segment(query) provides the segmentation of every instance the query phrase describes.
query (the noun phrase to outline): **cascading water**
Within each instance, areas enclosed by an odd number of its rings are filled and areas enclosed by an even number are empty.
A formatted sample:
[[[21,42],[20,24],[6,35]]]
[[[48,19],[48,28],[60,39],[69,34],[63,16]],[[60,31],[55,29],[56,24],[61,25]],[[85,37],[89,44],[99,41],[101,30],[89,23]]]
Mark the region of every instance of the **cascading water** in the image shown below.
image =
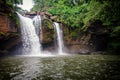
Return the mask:
[[[54,22],[54,26],[56,34],[57,34],[57,38],[58,48],[58,54],[61,54],[59,55],[64,54],[63,50],[64,46],[63,41],[63,33],[58,23],[56,22]]]
[[[42,31],[42,23],[41,25],[42,21],[41,23],[42,20],[40,15],[38,15],[33,18],[33,23],[35,27],[36,31],[36,34],[40,36],[40,42],[42,42],[42,34],[43,36]]]
[[[33,24],[33,23],[32,19],[28,18],[23,16],[18,13],[18,15],[20,19],[20,23],[21,27],[20,26],[21,30],[22,37],[23,47],[23,54],[26,55],[40,55],[41,53],[41,45],[39,41],[39,38],[36,33],[35,28]]]

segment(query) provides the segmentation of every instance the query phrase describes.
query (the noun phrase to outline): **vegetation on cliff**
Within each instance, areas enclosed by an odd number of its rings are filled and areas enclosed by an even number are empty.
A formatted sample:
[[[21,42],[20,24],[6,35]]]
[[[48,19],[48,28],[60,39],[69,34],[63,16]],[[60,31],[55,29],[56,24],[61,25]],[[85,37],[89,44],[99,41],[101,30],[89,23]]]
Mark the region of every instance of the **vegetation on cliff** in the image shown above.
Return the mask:
[[[8,13],[17,11],[21,9],[21,8],[16,5],[18,4],[22,4],[23,2],[22,1],[24,0],[1,0],[0,3],[0,12]]]
[[[9,17],[15,21],[15,23],[18,23],[19,22],[17,18],[15,12],[16,14],[16,10],[17,11],[23,10],[21,8],[16,5],[21,4],[23,4],[23,0],[1,0],[0,3],[0,15],[3,14],[7,14],[8,16]]]

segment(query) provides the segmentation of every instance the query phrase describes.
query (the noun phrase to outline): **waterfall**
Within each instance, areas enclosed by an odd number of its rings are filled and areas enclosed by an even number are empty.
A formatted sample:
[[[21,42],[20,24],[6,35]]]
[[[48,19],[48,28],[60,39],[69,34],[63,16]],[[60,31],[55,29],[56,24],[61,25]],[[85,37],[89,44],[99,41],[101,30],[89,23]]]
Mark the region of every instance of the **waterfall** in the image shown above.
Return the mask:
[[[22,38],[23,46],[23,54],[26,55],[40,55],[41,53],[41,44],[40,44],[38,35],[36,34],[35,27],[33,24],[33,23],[32,19],[28,18],[23,16],[18,13],[19,19],[20,19],[20,23],[21,27],[20,25]]]
[[[54,26],[56,34],[57,34],[57,38],[58,48],[58,54],[64,54],[63,50],[64,46],[63,41],[63,33],[61,29],[59,24],[55,22],[54,21]]]
[[[33,18],[33,23],[35,27],[36,33],[36,34],[40,36],[40,42],[42,42],[42,37],[43,39],[42,34],[43,36],[42,31],[42,20],[40,15],[38,15]]]

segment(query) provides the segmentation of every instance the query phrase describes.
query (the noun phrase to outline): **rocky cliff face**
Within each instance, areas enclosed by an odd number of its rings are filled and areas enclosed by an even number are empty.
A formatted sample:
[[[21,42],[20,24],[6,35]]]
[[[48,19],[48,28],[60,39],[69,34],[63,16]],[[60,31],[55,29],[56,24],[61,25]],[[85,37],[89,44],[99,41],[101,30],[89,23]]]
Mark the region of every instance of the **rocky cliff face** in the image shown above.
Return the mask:
[[[20,34],[18,33],[18,29],[17,28],[14,20],[10,17],[9,17],[7,13],[0,13],[0,55],[3,55],[1,56],[6,55],[7,55],[11,53],[13,50],[13,48],[17,47],[18,45],[21,41],[20,42],[21,38],[20,40]],[[2,53],[4,54],[1,54]]]
[[[21,43],[20,34],[19,35],[18,30],[14,17],[13,19],[13,14],[15,17],[14,12],[14,10],[9,6],[6,4],[6,0],[0,0],[0,56],[3,55],[1,56],[11,54],[13,51],[18,45],[19,44]]]
[[[1,15],[0,16],[0,32],[17,32],[17,27],[16,29],[15,21],[14,21],[8,16],[6,15],[8,14],[3,14]]]
[[[96,21],[91,21],[87,23],[86,27],[87,28],[81,31],[77,30],[80,28],[73,29],[69,31],[63,24],[63,29],[65,29],[64,31],[64,37],[66,46],[67,46],[68,52],[72,53],[87,54],[92,53],[90,52],[102,51],[106,51],[108,46],[109,34],[109,30],[105,27],[107,26],[104,26],[100,20],[94,20]],[[69,32],[65,32],[66,31],[67,31]]]
[[[90,43],[94,46],[94,50],[97,51],[103,51],[107,50],[107,48],[109,37],[109,31],[106,26],[104,26],[100,20],[95,20],[94,22],[90,22],[87,29],[88,34],[91,34]]]

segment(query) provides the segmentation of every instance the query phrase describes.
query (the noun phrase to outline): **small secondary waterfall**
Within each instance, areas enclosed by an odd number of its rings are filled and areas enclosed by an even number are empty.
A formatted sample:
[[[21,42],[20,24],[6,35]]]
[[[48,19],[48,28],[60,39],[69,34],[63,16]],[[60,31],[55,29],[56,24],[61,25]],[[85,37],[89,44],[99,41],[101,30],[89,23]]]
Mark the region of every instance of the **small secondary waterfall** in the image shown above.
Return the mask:
[[[36,34],[35,27],[34,27],[32,19],[28,18],[23,16],[18,13],[18,15],[20,19],[20,23],[21,27],[20,26],[21,30],[22,37],[23,47],[23,54],[26,55],[40,55],[41,53],[41,44],[40,44],[38,35]]]
[[[54,26],[57,36],[58,49],[58,54],[64,54],[63,50],[64,46],[63,41],[63,33],[58,23],[54,22]]]

